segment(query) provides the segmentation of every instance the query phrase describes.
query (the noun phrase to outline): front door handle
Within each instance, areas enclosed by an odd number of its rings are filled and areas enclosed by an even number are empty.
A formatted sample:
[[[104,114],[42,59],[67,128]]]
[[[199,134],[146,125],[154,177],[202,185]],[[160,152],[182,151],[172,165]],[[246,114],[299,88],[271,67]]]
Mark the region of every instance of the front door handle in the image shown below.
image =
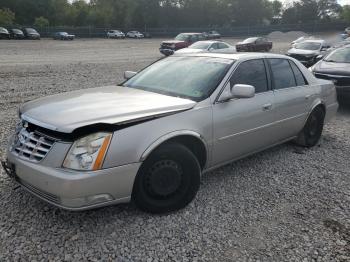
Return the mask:
[[[271,109],[272,108],[272,104],[270,103],[263,105],[262,109],[264,110],[262,111],[267,111]]]

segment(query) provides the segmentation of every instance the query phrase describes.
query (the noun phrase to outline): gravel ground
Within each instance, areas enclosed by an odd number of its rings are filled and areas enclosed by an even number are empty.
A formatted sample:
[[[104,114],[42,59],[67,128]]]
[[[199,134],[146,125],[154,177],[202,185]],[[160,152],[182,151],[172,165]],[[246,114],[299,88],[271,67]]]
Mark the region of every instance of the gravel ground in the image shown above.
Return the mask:
[[[302,149],[290,144],[282,145],[226,166],[204,175],[201,187],[196,199],[186,208],[178,212],[165,215],[152,215],[141,212],[131,205],[120,205],[86,212],[74,213],[60,210],[37,199],[15,185],[0,168],[0,261],[203,261],[350,261],[350,107],[343,107],[333,121],[327,125],[320,145],[312,149]],[[138,70],[161,56],[158,52],[159,39],[147,40],[77,40],[73,42],[62,42],[49,40],[35,41],[0,41],[0,157],[4,158],[7,138],[12,131],[17,118],[17,107],[23,102],[42,96],[76,89],[120,83],[123,70]],[[288,47],[288,42],[275,43],[274,52],[284,52]],[[226,39],[232,44],[238,39]]]

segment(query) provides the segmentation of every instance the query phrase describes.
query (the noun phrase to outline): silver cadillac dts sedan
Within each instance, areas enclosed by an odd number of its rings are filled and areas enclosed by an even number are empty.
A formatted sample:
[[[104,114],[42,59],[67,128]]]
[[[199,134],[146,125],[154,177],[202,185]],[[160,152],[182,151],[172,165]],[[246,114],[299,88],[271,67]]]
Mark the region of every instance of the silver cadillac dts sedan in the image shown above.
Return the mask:
[[[335,88],[332,82],[317,79],[302,65],[292,58],[281,55],[251,53],[229,54],[201,54],[175,55],[156,62],[138,73],[128,71],[124,74],[126,81],[120,85],[81,90],[42,98],[25,104],[19,110],[20,121],[10,142],[6,159],[2,164],[7,173],[24,188],[38,197],[56,206],[70,210],[82,210],[131,201],[143,210],[156,213],[166,212],[183,208],[194,198],[199,188],[202,173],[235,160],[284,142],[291,140],[302,146],[311,147],[317,144],[321,136],[324,123],[335,115],[338,107]]]

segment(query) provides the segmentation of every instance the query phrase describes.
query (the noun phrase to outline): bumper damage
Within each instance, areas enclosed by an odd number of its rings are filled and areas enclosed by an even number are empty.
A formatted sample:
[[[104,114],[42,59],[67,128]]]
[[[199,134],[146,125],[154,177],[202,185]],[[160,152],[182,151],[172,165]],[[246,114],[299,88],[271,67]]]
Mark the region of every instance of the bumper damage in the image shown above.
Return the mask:
[[[58,168],[48,167],[22,160],[17,158],[8,152],[8,159],[1,162],[4,169],[8,176],[32,194],[45,201],[60,208],[72,211],[81,211],[114,204],[130,202],[134,180],[141,163],[135,163],[122,166],[95,171],[83,172]]]

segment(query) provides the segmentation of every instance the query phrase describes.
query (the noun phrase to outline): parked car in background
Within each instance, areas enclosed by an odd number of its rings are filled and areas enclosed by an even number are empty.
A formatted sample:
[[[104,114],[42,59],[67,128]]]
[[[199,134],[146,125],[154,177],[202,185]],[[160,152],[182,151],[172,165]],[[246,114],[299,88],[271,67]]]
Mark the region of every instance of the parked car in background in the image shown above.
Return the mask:
[[[24,39],[25,37],[23,32],[21,31],[23,30],[12,28],[14,29],[11,29],[9,30],[10,38],[15,39]]]
[[[322,79],[331,80],[335,84],[339,101],[345,103],[345,102],[350,103],[350,46],[347,46],[334,50],[313,66],[309,69],[314,73],[315,77]]]
[[[291,46],[293,47],[297,44],[305,41],[308,40],[314,39],[314,37],[312,36],[304,36],[300,37],[297,39],[291,42]]]
[[[118,30],[109,30],[107,33],[107,38],[114,38],[123,39],[125,38],[125,34],[122,31]]]
[[[176,51],[185,48],[198,41],[201,41],[206,39],[204,34],[202,33],[180,33],[182,34],[177,35],[174,40],[163,41],[161,44],[160,49],[159,49],[161,53],[167,56],[172,54]]]
[[[144,38],[152,38],[152,34],[149,32],[145,32],[141,33],[144,35]]]
[[[156,213],[173,211],[184,207],[194,199],[201,183],[201,174],[235,160],[291,140],[304,147],[316,146],[322,134],[324,124],[335,115],[338,107],[333,82],[316,79],[312,73],[294,59],[282,55],[249,53],[223,54],[198,54],[176,55],[162,59],[139,72],[124,72],[125,82],[119,86],[110,86],[63,93],[32,101],[21,106],[19,112],[20,121],[10,141],[6,161],[2,162],[5,172],[24,188],[36,196],[58,207],[76,211],[132,201],[143,210]]]
[[[144,38],[144,35],[141,33],[137,31],[132,31],[128,32],[126,36],[130,38]]]
[[[177,51],[175,51],[175,54],[194,53],[206,52],[223,53],[232,53],[236,52],[236,51],[235,47],[230,45],[227,43],[219,41],[215,41],[211,40],[209,41],[199,41],[193,44],[186,48],[181,49]]]
[[[243,41],[236,44],[236,48],[237,52],[256,52],[265,51],[267,52],[271,50],[272,49],[273,43],[266,38],[264,37],[250,37],[252,38],[248,38]]]
[[[349,37],[350,35],[350,27],[346,27],[348,28],[344,28],[346,29],[344,30],[346,34],[348,34]]]
[[[10,35],[7,29],[3,27],[0,27],[0,39],[10,39]]]
[[[207,39],[219,39],[221,38],[221,34],[216,31],[208,31],[210,32],[206,32],[204,33]]]
[[[341,47],[344,47],[350,45],[350,38],[348,38],[344,40],[337,43],[333,45],[324,52],[324,54],[321,54],[322,57],[326,55],[332,51]]]
[[[73,40],[75,39],[75,35],[69,34],[66,32],[56,32],[55,34],[54,32],[53,39],[58,40]]]
[[[287,51],[286,55],[287,55],[294,58],[298,60],[306,66],[308,67],[311,66],[317,62],[318,56],[327,51],[327,50],[330,46],[326,42],[325,40],[318,40],[314,39],[316,40],[307,40],[303,42],[296,44],[295,47],[294,47]]]
[[[35,29],[31,28],[25,28],[22,30],[25,36],[25,38],[35,40],[40,40],[40,35]]]

